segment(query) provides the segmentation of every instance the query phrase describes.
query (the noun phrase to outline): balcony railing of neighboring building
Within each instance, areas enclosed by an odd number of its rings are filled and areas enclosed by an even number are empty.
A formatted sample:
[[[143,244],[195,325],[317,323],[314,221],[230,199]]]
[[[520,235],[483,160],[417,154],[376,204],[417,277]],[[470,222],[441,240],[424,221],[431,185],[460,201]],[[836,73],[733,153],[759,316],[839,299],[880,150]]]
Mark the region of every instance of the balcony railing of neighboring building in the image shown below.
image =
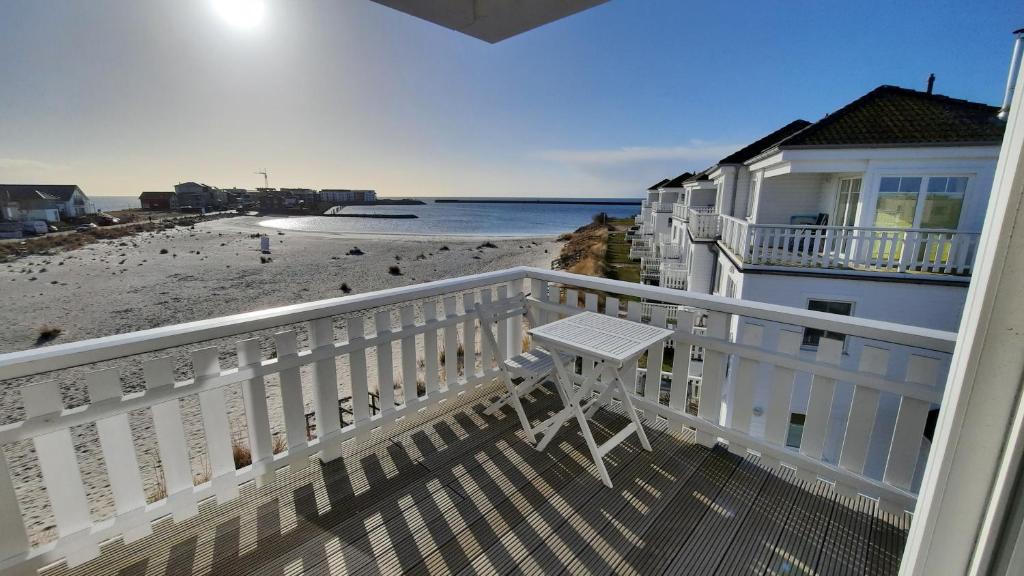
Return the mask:
[[[679,202],[678,202],[673,205],[672,212],[672,216],[682,221],[687,221],[688,217],[689,205]]]
[[[652,255],[650,256],[642,257],[640,266],[641,270],[641,276],[644,281],[657,281],[660,277],[660,269],[662,261],[662,258]]]
[[[722,215],[721,243],[744,264],[767,266],[836,269],[890,273],[910,272],[967,276],[972,271],[980,234],[947,229],[902,229],[898,228],[752,224],[742,219]]]
[[[633,260],[638,260],[644,257],[649,257],[654,255],[654,242],[652,237],[634,237],[630,247],[629,257]]]
[[[650,347],[645,365],[664,367],[668,345],[675,351],[659,379],[646,379],[631,398],[646,419],[661,419],[668,428],[696,430],[696,442],[710,447],[723,441],[735,455],[757,454],[756,465],[778,469],[782,464],[810,483],[823,478],[845,495],[864,494],[889,512],[915,509],[914,478],[921,473],[927,412],[938,403],[956,334],[520,266],[492,272],[0,355],[0,383],[20,387],[25,410],[0,428],[0,569],[30,570],[63,560],[71,567],[98,557],[101,543],[116,538],[116,554],[132,554],[133,542],[159,530],[161,540],[172,539],[210,510],[233,506],[243,483],[246,499],[289,488],[283,485],[314,458],[338,461],[370,485],[391,480],[383,471],[359,470],[364,461],[341,456],[395,430],[409,419],[500,391],[496,361],[523,348],[524,323],[542,324],[588,309],[674,329],[669,343]],[[810,396],[797,448],[789,446],[793,391],[809,384]],[[498,350],[479,338],[476,306],[502,306],[496,318]],[[845,342],[821,336],[816,352],[801,353],[802,334],[807,329],[845,335]],[[251,452],[251,463],[232,462],[232,430],[239,430]],[[850,389],[853,401],[837,423],[832,393],[839,383]],[[703,349],[699,398],[693,397],[692,355],[677,351]],[[76,450],[71,430],[89,427],[96,449]],[[143,389],[125,394],[122,374],[144,381]],[[350,422],[339,417],[339,390],[349,396]],[[61,383],[71,384],[75,407],[65,406]],[[874,424],[884,410],[890,433],[879,435]],[[304,386],[313,408],[315,427],[307,426]],[[151,419],[153,426],[132,426],[129,415]],[[164,488],[147,496],[144,489],[159,478]],[[736,342],[728,334],[735,318],[742,327]],[[636,362],[624,368],[627,380],[636,381]],[[208,475],[196,479],[192,468],[206,463]],[[771,392],[763,402],[755,391],[763,385]],[[160,459],[137,459],[136,449]],[[272,430],[271,414],[284,416]]]
[[[688,213],[688,224],[687,229],[690,235],[696,240],[713,240],[717,238],[720,232],[720,219],[716,208],[712,206],[707,207],[690,207]]]
[[[682,290],[685,290],[687,279],[688,267],[686,263],[670,260],[666,260],[661,263],[659,274],[659,285],[663,287]]]

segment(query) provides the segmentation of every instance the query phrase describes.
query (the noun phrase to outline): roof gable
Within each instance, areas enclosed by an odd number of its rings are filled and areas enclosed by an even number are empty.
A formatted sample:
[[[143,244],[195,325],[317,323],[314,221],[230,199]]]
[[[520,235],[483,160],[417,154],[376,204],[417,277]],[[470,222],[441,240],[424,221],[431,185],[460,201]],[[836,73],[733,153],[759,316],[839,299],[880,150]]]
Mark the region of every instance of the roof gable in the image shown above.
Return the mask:
[[[5,192],[9,193],[12,200],[18,195],[26,195],[21,199],[35,198],[32,193],[39,192],[57,201],[68,202],[71,198],[76,190],[80,190],[77,185],[55,185],[33,184],[0,184],[0,196]]]
[[[777,144],[779,148],[804,147],[923,145],[976,145],[980,144],[997,145],[1002,139],[1005,123],[996,117],[998,107],[884,84]]]
[[[683,182],[693,176],[693,174],[689,172],[685,172],[674,178],[663,183],[659,188],[677,188],[681,187]]]
[[[665,184],[670,181],[668,179],[664,179],[659,182],[653,185],[646,190],[651,191],[656,190],[659,188],[665,185]]]

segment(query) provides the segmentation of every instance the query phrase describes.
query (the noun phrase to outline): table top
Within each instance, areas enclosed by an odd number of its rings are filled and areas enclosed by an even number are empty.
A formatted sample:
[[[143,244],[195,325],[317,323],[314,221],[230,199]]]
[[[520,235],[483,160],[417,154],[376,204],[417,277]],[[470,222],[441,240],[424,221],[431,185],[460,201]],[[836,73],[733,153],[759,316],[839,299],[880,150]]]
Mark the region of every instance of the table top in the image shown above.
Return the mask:
[[[588,311],[531,329],[528,333],[539,343],[558,349],[563,349],[582,356],[620,363],[639,355],[649,347],[672,335],[672,331],[667,329]]]

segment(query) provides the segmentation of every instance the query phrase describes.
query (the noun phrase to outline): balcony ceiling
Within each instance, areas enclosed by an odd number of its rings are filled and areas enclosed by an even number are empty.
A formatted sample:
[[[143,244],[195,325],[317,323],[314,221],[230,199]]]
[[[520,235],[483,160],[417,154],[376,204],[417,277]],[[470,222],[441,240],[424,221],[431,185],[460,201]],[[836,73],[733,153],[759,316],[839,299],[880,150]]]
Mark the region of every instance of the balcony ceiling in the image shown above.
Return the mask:
[[[500,41],[603,3],[608,0],[394,0],[372,0],[378,3],[490,43],[496,43]]]

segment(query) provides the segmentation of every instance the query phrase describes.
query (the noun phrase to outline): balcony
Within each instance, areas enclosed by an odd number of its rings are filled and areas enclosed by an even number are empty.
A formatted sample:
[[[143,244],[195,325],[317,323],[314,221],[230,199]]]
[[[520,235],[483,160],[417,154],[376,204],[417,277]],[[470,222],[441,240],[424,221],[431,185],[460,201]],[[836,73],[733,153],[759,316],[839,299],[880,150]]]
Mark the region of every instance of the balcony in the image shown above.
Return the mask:
[[[662,261],[659,273],[659,286],[672,289],[685,290],[686,286],[688,269],[687,263],[671,260]]]
[[[50,565],[47,574],[301,572],[505,572],[516,570],[650,574],[830,571],[884,574],[897,571],[927,444],[922,437],[929,408],[938,403],[955,334],[531,268],[512,269],[0,355],[0,379],[8,390],[20,389],[25,411],[0,427],[0,569],[32,570]],[[615,489],[602,488],[577,429],[569,425],[544,453],[527,445],[511,411],[485,415],[481,404],[498,393],[496,359],[520,350],[530,317],[539,325],[586,308],[672,328],[672,339],[645,352],[646,367],[664,366],[660,379],[636,378],[634,402],[643,412],[653,453],[626,441],[607,455]],[[481,304],[513,307],[525,302],[531,314],[507,313],[497,318],[498,349],[483,344],[474,309]],[[536,422],[560,407],[556,391],[545,387],[527,397],[527,411]],[[823,337],[816,352],[800,351],[801,336],[806,328],[845,334],[846,344]],[[598,414],[599,442],[613,435],[622,418],[614,401]],[[801,390],[809,390],[803,425],[794,433],[790,411]],[[742,326],[736,342],[728,335],[734,319]],[[232,457],[244,447],[248,462]],[[580,362],[578,379],[590,368]]]
[[[688,223],[687,230],[693,239],[699,241],[712,241],[719,237],[721,222],[716,208],[712,206],[707,207],[691,207],[688,212]]]
[[[648,256],[642,257],[640,266],[641,272],[641,277],[645,282],[657,281],[659,278],[661,264],[664,259],[651,255],[653,256]]]
[[[684,222],[688,220],[689,205],[679,202],[678,202],[673,205],[672,212],[672,217]]]
[[[654,239],[649,237],[634,237],[631,244],[630,249],[629,258],[633,260],[639,260],[646,257],[653,257],[654,253]]]
[[[745,220],[722,215],[721,242],[744,265],[772,267],[791,267],[902,274],[907,273],[968,277],[974,265],[974,258],[981,234],[949,230],[819,226],[802,226],[750,224]]]

